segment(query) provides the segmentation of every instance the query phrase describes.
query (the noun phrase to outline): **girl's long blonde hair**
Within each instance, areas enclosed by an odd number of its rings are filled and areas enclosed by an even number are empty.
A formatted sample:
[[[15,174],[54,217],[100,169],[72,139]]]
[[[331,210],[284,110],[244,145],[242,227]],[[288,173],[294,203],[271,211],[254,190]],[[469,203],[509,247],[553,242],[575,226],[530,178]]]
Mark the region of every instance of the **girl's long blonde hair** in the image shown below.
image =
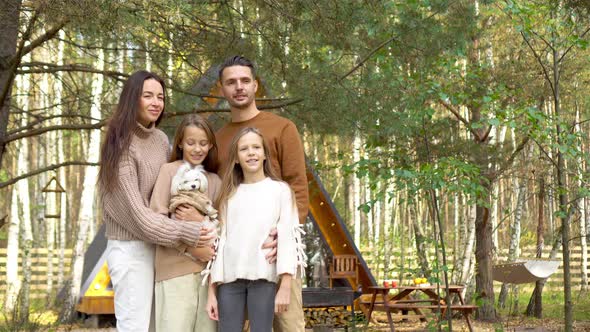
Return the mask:
[[[181,122],[177,127],[173,142],[172,151],[169,162],[183,159],[183,152],[180,146],[184,137],[185,127],[192,126],[202,129],[206,134],[208,141],[212,146],[209,150],[207,155],[202,163],[205,170],[212,173],[216,173],[218,169],[218,152],[215,135],[208,121],[196,114],[190,114],[185,116]]]
[[[222,210],[226,209],[227,202],[235,192],[237,188],[244,180],[244,173],[238,161],[238,141],[245,135],[249,133],[253,133],[257,135],[262,139],[265,159],[263,162],[263,167],[264,175],[276,181],[282,181],[273,170],[271,164],[271,158],[268,146],[261,132],[257,128],[247,127],[241,130],[234,136],[229,149],[228,158],[228,162],[222,178],[221,192],[216,205]]]

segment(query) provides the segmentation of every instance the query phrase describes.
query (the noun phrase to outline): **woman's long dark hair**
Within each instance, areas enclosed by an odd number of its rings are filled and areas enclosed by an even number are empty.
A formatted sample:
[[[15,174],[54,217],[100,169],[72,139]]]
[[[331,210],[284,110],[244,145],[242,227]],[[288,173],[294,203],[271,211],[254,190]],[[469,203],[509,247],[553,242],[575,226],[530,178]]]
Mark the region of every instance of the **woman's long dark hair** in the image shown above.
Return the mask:
[[[142,70],[134,73],[128,78],[124,85],[115,111],[109,121],[107,133],[100,152],[101,165],[98,176],[98,183],[101,194],[109,193],[118,186],[119,164],[122,157],[126,156],[130,145],[133,132],[137,125],[137,121],[140,104],[140,99],[142,95],[144,82],[149,79],[154,79],[160,83],[164,92],[164,102],[165,100],[165,83],[160,77],[153,73]],[[154,125],[158,125],[164,112],[164,107],[162,112]]]

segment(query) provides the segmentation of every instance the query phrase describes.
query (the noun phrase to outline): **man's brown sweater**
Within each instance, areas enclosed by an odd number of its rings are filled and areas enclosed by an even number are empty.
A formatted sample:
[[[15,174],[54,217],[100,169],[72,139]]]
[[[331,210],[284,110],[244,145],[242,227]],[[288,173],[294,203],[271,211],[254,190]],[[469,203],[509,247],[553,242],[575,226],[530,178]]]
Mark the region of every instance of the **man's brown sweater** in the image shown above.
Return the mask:
[[[270,150],[271,164],[273,169],[282,180],[288,183],[293,190],[296,198],[300,223],[304,223],[308,214],[309,198],[304,152],[302,143],[296,127],[290,120],[271,113],[262,111],[252,119],[241,122],[230,122],[216,132],[216,137],[219,155],[220,174],[222,177],[227,164],[229,148],[234,136],[242,129],[246,127],[253,127],[259,129],[263,136]]]
[[[169,152],[169,145],[167,136],[153,126],[146,128],[139,123],[134,131],[128,153],[122,157],[119,165],[118,186],[110,192],[105,194],[102,200],[104,219],[106,226],[106,235],[108,239],[119,240],[140,240],[164,246],[178,248],[181,252],[188,246],[195,246],[198,241],[201,227],[200,223],[191,223],[175,221],[153,211],[149,208],[152,191],[161,166],[166,162]]]

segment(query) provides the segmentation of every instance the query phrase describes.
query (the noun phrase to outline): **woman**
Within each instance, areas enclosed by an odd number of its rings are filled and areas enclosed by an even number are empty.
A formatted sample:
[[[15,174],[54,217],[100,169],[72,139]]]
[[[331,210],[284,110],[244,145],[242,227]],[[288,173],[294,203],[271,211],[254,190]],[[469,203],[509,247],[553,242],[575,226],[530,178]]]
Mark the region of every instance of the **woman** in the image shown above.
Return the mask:
[[[146,331],[150,330],[154,279],[154,260],[155,244],[176,248],[181,252],[189,254],[196,247],[210,242],[214,234],[199,223],[175,221],[152,211],[149,207],[150,198],[160,167],[167,161],[169,154],[169,144],[166,134],[155,128],[161,119],[165,103],[165,82],[155,74],[145,71],[138,71],[130,76],[125,83],[116,109],[110,120],[108,130],[101,151],[101,165],[98,180],[107,238],[107,262],[115,293],[115,311],[118,331]],[[176,211],[176,218],[182,220],[189,219],[198,212],[193,208],[183,207]]]

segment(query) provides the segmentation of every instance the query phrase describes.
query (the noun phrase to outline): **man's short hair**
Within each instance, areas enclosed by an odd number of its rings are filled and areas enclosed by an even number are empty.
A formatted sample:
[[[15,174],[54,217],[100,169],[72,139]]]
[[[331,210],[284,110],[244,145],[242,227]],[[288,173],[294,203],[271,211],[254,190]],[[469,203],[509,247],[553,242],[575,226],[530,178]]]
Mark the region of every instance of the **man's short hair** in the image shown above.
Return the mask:
[[[242,56],[238,55],[234,56],[232,56],[225,59],[220,68],[218,73],[219,77],[219,79],[220,83],[222,79],[222,75],[225,68],[233,66],[242,66],[249,67],[252,73],[254,79],[256,79],[256,74],[253,62],[250,60]]]

